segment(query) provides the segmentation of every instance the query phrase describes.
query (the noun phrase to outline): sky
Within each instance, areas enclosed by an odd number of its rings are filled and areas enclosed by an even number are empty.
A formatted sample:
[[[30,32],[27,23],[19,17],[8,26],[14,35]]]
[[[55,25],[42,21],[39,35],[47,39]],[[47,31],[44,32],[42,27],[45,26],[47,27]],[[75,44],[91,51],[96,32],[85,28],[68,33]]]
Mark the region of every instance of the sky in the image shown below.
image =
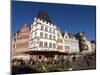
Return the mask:
[[[12,26],[12,34],[13,34],[19,30],[24,24],[31,25],[33,23],[35,16],[36,18],[40,9],[41,11],[41,9],[47,12],[49,16],[52,23],[53,24],[60,28],[61,31],[64,32],[68,32],[74,34],[78,33],[79,32],[85,32],[86,36],[89,40],[95,40],[96,38],[96,11],[96,6],[83,5],[79,5],[63,4],[47,3],[32,2],[18,1],[12,1],[11,17],[12,23],[11,28]]]

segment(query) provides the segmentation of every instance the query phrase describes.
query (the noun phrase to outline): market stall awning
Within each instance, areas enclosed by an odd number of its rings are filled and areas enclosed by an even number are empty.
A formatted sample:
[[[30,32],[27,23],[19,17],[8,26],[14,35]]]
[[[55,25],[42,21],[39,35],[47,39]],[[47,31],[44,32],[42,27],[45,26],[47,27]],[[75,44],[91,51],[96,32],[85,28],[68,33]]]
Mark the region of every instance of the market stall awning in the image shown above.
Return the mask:
[[[78,53],[71,53],[67,52],[55,51],[39,51],[33,50],[35,51],[25,51],[24,53],[32,55],[32,54],[35,55],[74,55]]]

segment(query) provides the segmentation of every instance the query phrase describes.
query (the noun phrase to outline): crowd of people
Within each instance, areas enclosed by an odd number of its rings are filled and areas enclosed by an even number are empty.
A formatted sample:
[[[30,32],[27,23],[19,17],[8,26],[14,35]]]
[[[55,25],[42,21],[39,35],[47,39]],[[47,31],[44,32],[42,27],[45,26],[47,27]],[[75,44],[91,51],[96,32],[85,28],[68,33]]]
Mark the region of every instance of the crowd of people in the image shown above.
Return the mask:
[[[58,59],[49,58],[46,60],[35,60],[31,59],[27,61],[22,59],[13,59],[12,62],[12,66],[15,67],[25,68],[30,67],[31,69],[31,71],[32,73],[37,72],[49,72],[52,68],[53,71],[61,71],[57,69],[59,68],[60,69],[61,67],[62,72],[64,70],[68,70],[73,67],[73,63],[74,63],[79,60],[81,59],[85,59],[85,61],[88,68],[90,65],[90,60],[94,59],[93,58],[93,55],[70,55],[72,56],[68,56],[62,57]],[[53,70],[54,67],[56,69]]]

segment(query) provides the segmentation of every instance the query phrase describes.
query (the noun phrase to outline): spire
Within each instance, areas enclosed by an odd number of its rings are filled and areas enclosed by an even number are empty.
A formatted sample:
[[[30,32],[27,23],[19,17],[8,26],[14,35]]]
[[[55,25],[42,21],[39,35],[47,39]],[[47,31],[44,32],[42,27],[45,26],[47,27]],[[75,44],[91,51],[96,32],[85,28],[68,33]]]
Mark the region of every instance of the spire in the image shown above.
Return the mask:
[[[37,18],[42,19],[44,21],[51,23],[50,17],[48,16],[47,12],[46,12],[43,10],[39,10],[39,12]]]

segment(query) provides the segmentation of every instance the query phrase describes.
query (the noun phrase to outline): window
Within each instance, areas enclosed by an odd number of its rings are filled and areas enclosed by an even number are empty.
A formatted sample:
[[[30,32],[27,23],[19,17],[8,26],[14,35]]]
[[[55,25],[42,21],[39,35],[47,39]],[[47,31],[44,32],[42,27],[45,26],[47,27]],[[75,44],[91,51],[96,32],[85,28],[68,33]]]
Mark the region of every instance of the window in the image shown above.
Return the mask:
[[[33,33],[35,34],[35,38],[37,34],[37,33],[38,32]]]
[[[49,47],[52,48],[52,43],[49,43]]]
[[[29,42],[29,46],[33,46],[33,42],[32,40]]]
[[[47,47],[47,42],[45,42],[44,45],[44,47]]]
[[[55,34],[55,30],[53,30],[54,35]]]
[[[52,39],[52,35],[49,35],[49,39]]]
[[[15,48],[15,45],[13,45],[13,48]]]
[[[30,44],[33,44],[33,41],[30,41]]]
[[[48,38],[48,34],[46,32],[45,34],[45,38],[47,39]]]
[[[49,28],[45,27],[45,31],[48,31],[48,29]]]
[[[55,40],[55,36],[53,36],[53,40]]]
[[[51,28],[50,27],[49,32],[52,32]]]
[[[67,50],[70,50],[70,46],[65,46],[66,51]]]
[[[64,40],[64,44],[69,44],[70,42],[70,40]]]
[[[58,39],[57,42],[62,43],[63,43],[63,40],[62,39]]]
[[[41,41],[40,40],[39,47],[43,47],[43,42]]]
[[[40,37],[43,38],[43,32],[40,32]]]
[[[41,30],[44,30],[44,26],[41,26]]]
[[[56,46],[54,42],[53,44],[53,48],[56,48]]]
[[[38,45],[39,41],[37,41],[37,43]]]
[[[34,44],[36,44],[36,41],[34,41]]]
[[[58,49],[59,50],[63,50],[63,46],[58,46],[57,50]]]

